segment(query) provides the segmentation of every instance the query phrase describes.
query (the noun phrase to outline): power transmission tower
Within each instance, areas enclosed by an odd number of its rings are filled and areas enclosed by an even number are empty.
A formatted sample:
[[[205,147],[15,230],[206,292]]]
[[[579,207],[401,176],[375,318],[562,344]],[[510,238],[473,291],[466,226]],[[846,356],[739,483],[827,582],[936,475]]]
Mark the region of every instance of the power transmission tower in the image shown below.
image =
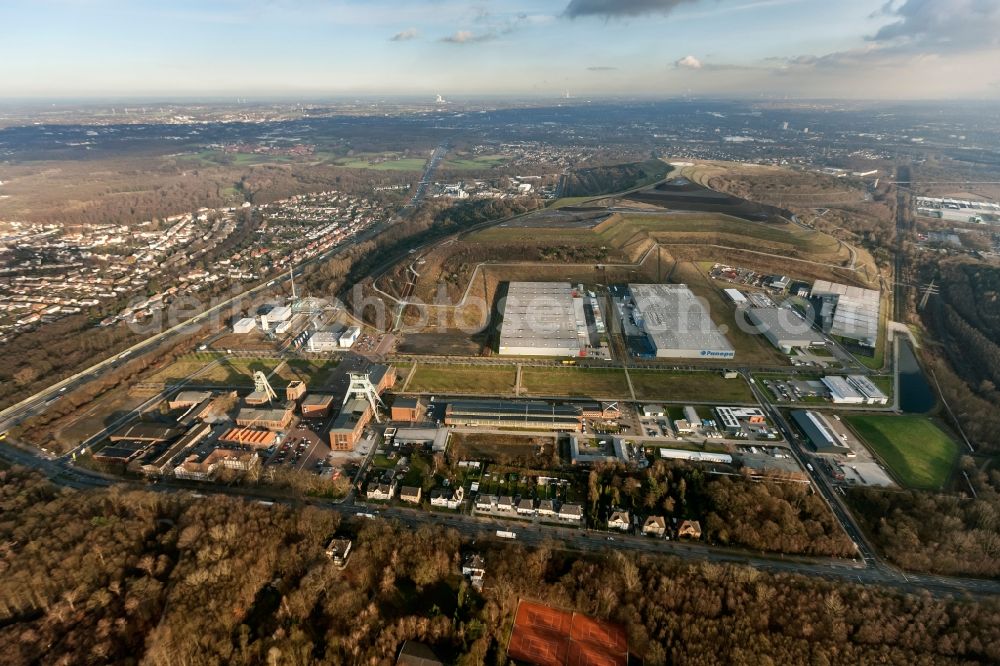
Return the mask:
[[[918,310],[923,310],[926,306],[929,300],[930,296],[939,294],[939,288],[935,285],[935,281],[933,279],[930,284],[923,285],[924,292],[919,304]]]

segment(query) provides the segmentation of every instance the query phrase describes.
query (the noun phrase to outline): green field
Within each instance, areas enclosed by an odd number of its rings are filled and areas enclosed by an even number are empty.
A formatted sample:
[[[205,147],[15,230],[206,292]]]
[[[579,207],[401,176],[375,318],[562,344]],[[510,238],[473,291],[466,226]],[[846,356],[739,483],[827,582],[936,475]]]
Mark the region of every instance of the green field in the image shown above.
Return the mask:
[[[355,169],[366,169],[380,171],[412,171],[417,172],[422,171],[427,162],[426,158],[403,158],[390,154],[384,155],[370,154],[363,154],[337,159],[332,162],[337,166]]]
[[[516,369],[512,366],[496,366],[478,365],[474,366],[419,364],[407,387],[407,392],[418,393],[456,393],[463,394],[472,393],[501,396],[513,395],[516,378]]]
[[[633,369],[628,371],[638,400],[661,401],[687,401],[754,402],[753,396],[749,386],[743,378],[725,379],[717,372],[677,372]]]
[[[441,164],[442,169],[461,170],[477,170],[488,169],[501,166],[508,161],[508,157],[503,155],[481,155],[472,157],[459,157],[452,159],[447,159]]]
[[[890,469],[895,477],[905,486],[924,489],[938,489],[947,481],[958,457],[958,448],[955,442],[928,418],[916,415],[891,416],[887,415],[849,416],[844,418],[849,424]]]
[[[682,372],[647,370],[629,370],[638,400],[663,401],[695,401],[752,402],[753,398],[748,385],[741,379],[723,379],[717,372]],[[553,367],[523,367],[521,381],[521,393],[522,397],[537,396],[600,399],[631,399],[625,372],[618,368]],[[480,393],[484,395],[513,395],[517,369],[512,366],[474,366],[419,364],[415,373],[407,388],[407,392],[420,393]]]
[[[525,367],[522,371],[522,392],[527,394],[550,396],[629,399],[630,395],[623,370],[616,369],[563,367]]]
[[[892,396],[895,389],[894,377],[890,376],[869,376],[869,379],[881,390],[888,396]]]

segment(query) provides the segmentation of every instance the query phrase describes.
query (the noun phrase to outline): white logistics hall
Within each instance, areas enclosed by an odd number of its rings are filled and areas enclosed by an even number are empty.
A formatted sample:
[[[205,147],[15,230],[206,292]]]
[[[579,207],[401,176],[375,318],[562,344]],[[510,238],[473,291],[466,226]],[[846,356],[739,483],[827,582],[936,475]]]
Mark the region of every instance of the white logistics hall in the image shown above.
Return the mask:
[[[504,306],[499,348],[500,355],[527,356],[558,356],[577,357],[585,354],[588,342],[587,325],[582,298],[576,297],[571,284],[556,282],[510,282]]]
[[[732,359],[736,353],[725,336],[715,325],[705,304],[685,284],[630,284],[629,288],[635,307],[632,315],[636,326],[644,331],[658,358],[709,358]]]

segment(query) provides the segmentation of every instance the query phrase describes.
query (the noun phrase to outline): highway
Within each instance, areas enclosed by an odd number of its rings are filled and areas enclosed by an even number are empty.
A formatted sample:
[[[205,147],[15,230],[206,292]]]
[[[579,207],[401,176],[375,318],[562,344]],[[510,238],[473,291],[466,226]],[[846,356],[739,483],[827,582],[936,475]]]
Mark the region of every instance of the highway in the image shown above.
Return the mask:
[[[449,148],[448,144],[443,144],[435,148],[425,167],[420,180],[417,185],[413,196],[405,208],[415,208],[425,198],[427,189],[432,181],[433,176],[442,159],[443,159]]]

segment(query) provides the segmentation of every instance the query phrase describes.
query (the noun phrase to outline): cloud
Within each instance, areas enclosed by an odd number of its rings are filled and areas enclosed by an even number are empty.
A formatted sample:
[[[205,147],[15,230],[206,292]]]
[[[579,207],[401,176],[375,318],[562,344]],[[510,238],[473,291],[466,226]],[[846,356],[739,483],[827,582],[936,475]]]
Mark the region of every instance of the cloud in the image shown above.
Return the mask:
[[[587,71],[596,72],[617,71],[619,68],[612,66],[591,66],[587,67]]]
[[[413,40],[419,36],[419,31],[415,28],[409,28],[395,34],[395,35],[390,38],[390,41],[399,42]]]
[[[496,34],[491,32],[476,34],[470,31],[464,30],[460,30],[450,35],[442,38],[438,41],[445,43],[458,44],[466,44],[486,42],[496,39]]]
[[[775,74],[786,74],[804,70],[836,69],[859,72],[883,68],[893,70],[911,69],[919,65],[927,66],[947,58],[966,54],[987,57],[988,52],[1000,45],[1000,3],[995,0],[890,0],[872,14],[872,18],[889,18],[890,22],[884,24],[874,34],[867,37],[867,43],[861,47],[819,55],[805,55],[767,59],[778,64]]]
[[[562,13],[569,18],[574,18],[586,16],[629,17],[655,13],[667,14],[680,5],[694,2],[698,0],[571,0]]]
[[[688,55],[675,61],[674,68],[692,69],[697,70],[702,69],[703,65],[699,59],[692,55]]]
[[[876,43],[902,47],[912,47],[922,50],[970,51],[1000,44],[1000,3],[995,0],[905,0],[898,6],[890,1],[877,13],[896,19],[880,28],[870,40]]]

